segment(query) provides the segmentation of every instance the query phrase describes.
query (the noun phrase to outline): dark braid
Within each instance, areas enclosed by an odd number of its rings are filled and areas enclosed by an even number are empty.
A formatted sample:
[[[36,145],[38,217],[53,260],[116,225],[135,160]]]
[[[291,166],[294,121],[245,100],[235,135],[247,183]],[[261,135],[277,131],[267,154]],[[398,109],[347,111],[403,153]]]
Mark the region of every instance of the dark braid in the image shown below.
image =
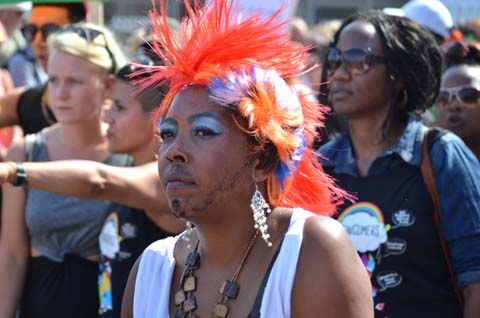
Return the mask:
[[[378,33],[387,58],[387,70],[390,80],[390,103],[389,112],[381,130],[383,137],[393,121],[406,122],[407,114],[411,112],[419,114],[434,103],[440,87],[442,66],[442,55],[439,47],[430,33],[424,28],[415,22],[409,19],[385,14],[378,10],[371,10],[362,13],[358,13],[344,20],[339,29],[335,34],[330,47],[336,47],[341,31],[348,25],[356,21],[364,21],[372,24]],[[405,93],[396,91],[397,82],[401,82],[408,98],[405,104],[399,102]],[[327,82],[327,74],[324,62],[322,76],[322,82]],[[322,84],[321,91],[326,101],[327,88]]]

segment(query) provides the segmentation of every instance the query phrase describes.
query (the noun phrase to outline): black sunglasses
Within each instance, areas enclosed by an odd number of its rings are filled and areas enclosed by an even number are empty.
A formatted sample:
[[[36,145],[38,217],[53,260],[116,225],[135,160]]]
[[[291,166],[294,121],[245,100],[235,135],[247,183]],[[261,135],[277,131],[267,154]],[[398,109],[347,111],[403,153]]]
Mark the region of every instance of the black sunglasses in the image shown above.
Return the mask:
[[[32,24],[28,24],[22,27],[21,29],[22,33],[25,38],[27,42],[32,42],[35,37],[38,31],[40,31],[44,40],[46,40],[48,36],[49,35],[58,30],[60,27],[59,25],[52,23],[47,23],[39,27],[39,26]]]
[[[436,103],[440,107],[446,107],[452,101],[454,97],[458,100],[464,104],[468,104],[472,105],[480,100],[480,89],[470,86],[465,87],[446,89],[440,90]]]
[[[361,74],[367,72],[374,63],[386,63],[386,57],[378,56],[372,53],[370,48],[365,49],[361,48],[354,48],[348,49],[341,53],[338,49],[334,48],[330,48],[327,54],[326,58],[325,67],[328,75],[332,76],[339,67],[343,63],[348,71],[352,74]]]

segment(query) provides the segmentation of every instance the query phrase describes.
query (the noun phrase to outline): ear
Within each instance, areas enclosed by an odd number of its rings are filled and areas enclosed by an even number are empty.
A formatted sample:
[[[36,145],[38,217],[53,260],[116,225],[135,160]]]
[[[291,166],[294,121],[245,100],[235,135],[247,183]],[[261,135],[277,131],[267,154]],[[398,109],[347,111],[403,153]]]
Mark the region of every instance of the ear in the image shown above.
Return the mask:
[[[252,166],[252,178],[255,182],[260,183],[266,180],[271,173],[272,172],[272,168],[271,166],[267,166],[257,157],[254,161],[254,162]]]

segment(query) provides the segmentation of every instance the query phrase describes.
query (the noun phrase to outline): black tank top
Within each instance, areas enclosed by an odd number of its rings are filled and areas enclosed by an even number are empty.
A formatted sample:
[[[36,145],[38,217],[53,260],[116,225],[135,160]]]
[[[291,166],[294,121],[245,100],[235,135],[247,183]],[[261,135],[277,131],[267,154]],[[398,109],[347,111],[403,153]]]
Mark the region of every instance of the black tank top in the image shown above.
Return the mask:
[[[339,209],[338,220],[344,225],[353,241],[371,278],[374,299],[375,317],[407,318],[418,317],[454,318],[462,316],[441,247],[433,216],[433,205],[425,185],[419,167],[403,163],[382,176],[356,177],[345,174],[338,174],[326,168],[327,172],[339,181],[340,186],[350,192],[355,193],[358,199],[356,204],[347,203]]]

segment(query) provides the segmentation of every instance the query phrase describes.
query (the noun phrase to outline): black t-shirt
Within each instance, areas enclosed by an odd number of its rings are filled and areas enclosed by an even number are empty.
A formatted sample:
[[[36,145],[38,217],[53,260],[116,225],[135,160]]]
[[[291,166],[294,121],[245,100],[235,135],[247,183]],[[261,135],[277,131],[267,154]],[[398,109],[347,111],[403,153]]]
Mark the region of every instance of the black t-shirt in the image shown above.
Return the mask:
[[[47,84],[28,89],[20,96],[17,107],[17,114],[19,121],[19,126],[22,128],[25,135],[30,134],[34,134],[56,122],[56,119],[53,113],[47,105],[42,105],[42,97],[46,89]]]
[[[390,170],[388,174],[375,176],[359,177],[333,172],[328,166],[325,170],[339,182],[339,186],[356,195],[359,200],[354,204],[348,202],[338,210],[342,213],[336,217],[344,226],[349,234],[371,278],[376,318],[391,317],[395,318],[424,317],[449,318],[462,317],[461,312],[440,243],[433,215],[434,211],[432,201],[428,193],[419,168],[403,162],[403,164]]]
[[[153,242],[171,235],[161,229],[148,218],[144,211],[118,204],[105,221],[99,238],[101,254],[99,283],[100,301],[100,317],[119,318],[123,294],[128,278],[130,271],[134,264],[145,248]]]

